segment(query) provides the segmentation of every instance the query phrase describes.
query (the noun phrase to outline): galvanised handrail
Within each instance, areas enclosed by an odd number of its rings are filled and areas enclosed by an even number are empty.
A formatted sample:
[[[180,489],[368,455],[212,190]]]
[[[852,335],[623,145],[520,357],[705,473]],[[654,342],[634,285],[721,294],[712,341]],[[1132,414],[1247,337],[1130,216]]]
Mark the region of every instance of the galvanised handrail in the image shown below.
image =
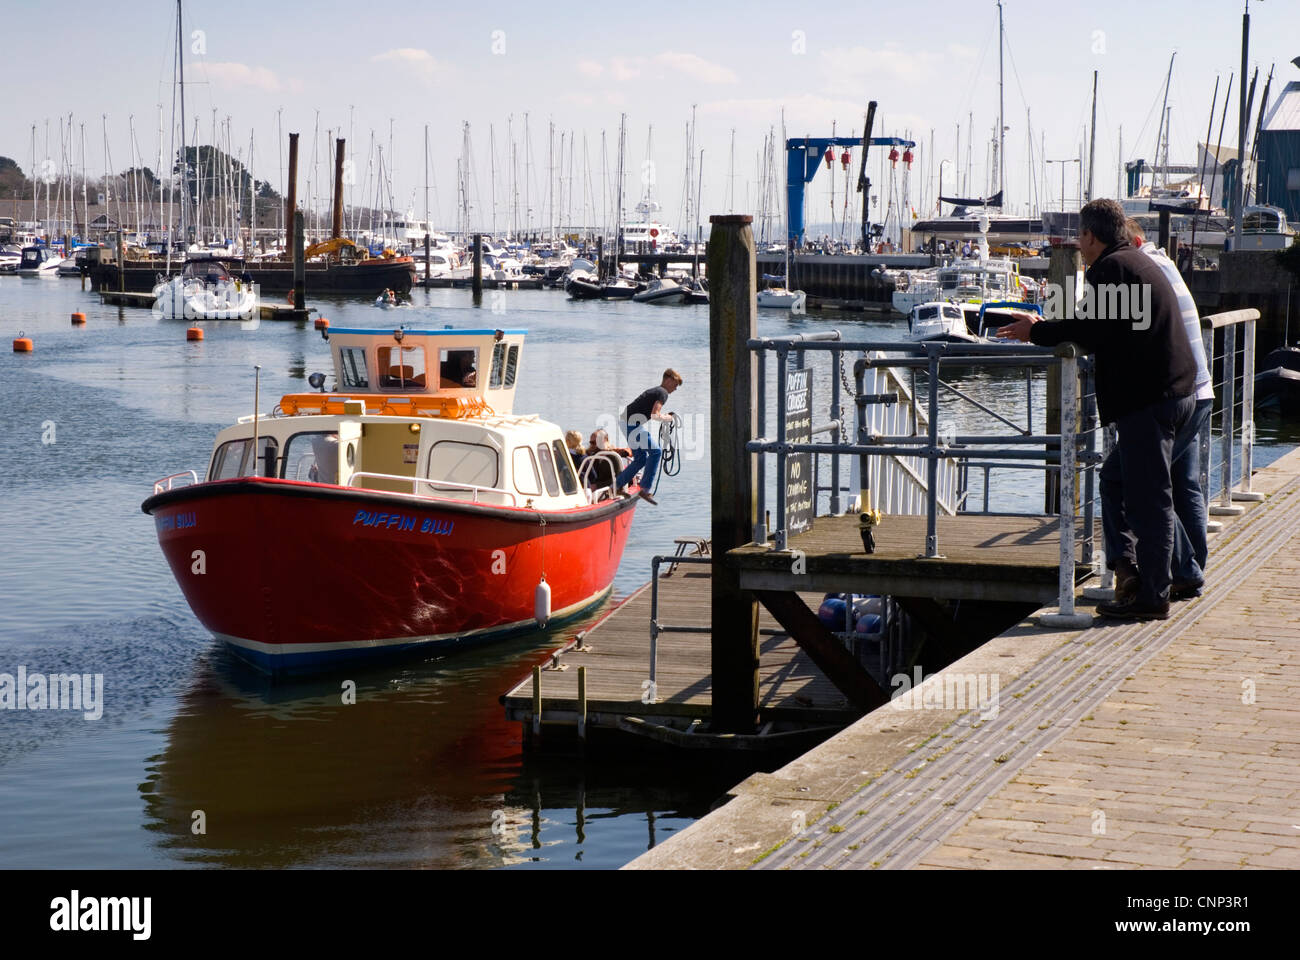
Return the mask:
[[[1081,465],[1085,468],[1083,563],[1092,562],[1094,469],[1100,459],[1094,451],[1096,418],[1091,365],[1073,344],[1064,344],[1055,349],[1008,344],[967,344],[938,342],[904,343],[876,341],[843,341],[835,331],[799,337],[750,339],[748,347],[757,354],[759,408],[756,425],[758,436],[747,441],[746,450],[758,455],[758,516],[753,541],[767,543],[765,456],[775,454],[777,461],[776,521],[772,549],[784,551],[788,543],[786,487],[783,481],[788,456],[801,453],[830,454],[834,465],[841,454],[861,457],[860,476],[867,494],[868,456],[911,456],[927,460],[925,558],[940,558],[937,530],[937,467],[941,459],[969,460],[973,453],[991,460],[1049,462],[1059,456],[1060,496],[1060,573],[1057,623],[1074,626],[1075,510],[1076,469]],[[941,366],[992,367],[1061,367],[1061,433],[1037,435],[1028,430],[1010,435],[938,435],[938,400]],[[786,370],[792,351],[799,363],[808,351],[830,352],[836,373],[843,351],[886,353],[890,355],[855,362],[857,422],[856,442],[786,442]],[[867,366],[924,368],[928,373],[928,422],[925,436],[872,436],[868,430],[866,406],[886,398],[865,396],[864,383]],[[766,352],[777,353],[776,438],[766,437]],[[834,402],[833,419],[838,419],[838,376],[832,376]],[[1081,398],[1079,380],[1081,369],[1087,383]],[[868,511],[872,504],[863,501],[861,508]],[[831,482],[838,492],[838,475]],[[1079,417],[1083,414],[1081,439]]]

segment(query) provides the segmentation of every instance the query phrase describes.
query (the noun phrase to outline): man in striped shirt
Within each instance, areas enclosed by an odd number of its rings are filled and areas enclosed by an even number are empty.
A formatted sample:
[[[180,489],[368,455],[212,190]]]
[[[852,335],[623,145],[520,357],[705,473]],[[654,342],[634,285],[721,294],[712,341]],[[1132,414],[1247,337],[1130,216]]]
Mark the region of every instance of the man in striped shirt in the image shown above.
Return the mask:
[[[1200,484],[1200,433],[1210,417],[1214,398],[1212,382],[1201,333],[1200,320],[1192,295],[1175,264],[1158,245],[1146,243],[1143,229],[1136,220],[1129,218],[1126,223],[1132,245],[1137,247],[1158,265],[1174,290],[1196,367],[1195,413],[1175,435],[1171,459],[1171,477],[1176,518],[1170,600],[1182,600],[1200,595],[1208,555],[1206,495]],[[1123,496],[1118,487],[1118,466],[1117,462],[1109,473],[1103,465],[1101,484],[1104,515],[1117,515],[1115,509],[1106,507],[1108,499]],[[1106,549],[1108,556],[1118,556],[1120,541],[1106,530]]]

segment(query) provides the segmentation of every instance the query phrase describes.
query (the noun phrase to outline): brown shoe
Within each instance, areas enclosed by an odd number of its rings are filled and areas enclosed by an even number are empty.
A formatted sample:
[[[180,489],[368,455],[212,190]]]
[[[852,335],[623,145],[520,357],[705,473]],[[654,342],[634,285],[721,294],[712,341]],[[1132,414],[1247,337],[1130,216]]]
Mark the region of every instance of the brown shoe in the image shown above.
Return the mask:
[[[638,494],[639,497],[652,505],[657,505],[657,502],[649,492],[645,490],[641,490]]]
[[[1193,581],[1175,581],[1171,586],[1169,600],[1175,602],[1196,598],[1200,596],[1204,585],[1203,582]]]
[[[1125,603],[1101,603],[1097,605],[1096,612],[1102,617],[1111,619],[1133,621],[1166,620],[1169,616],[1170,605],[1168,601],[1162,601],[1153,606],[1139,606],[1135,600]]]
[[[1137,568],[1125,560],[1121,560],[1114,572],[1115,581],[1114,592],[1114,605],[1125,605],[1130,604],[1136,599],[1140,584],[1140,579]]]

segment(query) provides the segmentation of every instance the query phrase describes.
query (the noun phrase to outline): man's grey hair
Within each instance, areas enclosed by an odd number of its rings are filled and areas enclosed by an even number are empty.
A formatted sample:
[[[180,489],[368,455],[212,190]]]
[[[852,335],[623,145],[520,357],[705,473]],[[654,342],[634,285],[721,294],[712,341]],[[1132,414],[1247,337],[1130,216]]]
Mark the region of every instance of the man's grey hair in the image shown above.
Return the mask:
[[[1087,229],[1100,242],[1108,247],[1128,239],[1126,224],[1126,217],[1120,204],[1113,199],[1103,198],[1090,201],[1080,211],[1080,231]]]

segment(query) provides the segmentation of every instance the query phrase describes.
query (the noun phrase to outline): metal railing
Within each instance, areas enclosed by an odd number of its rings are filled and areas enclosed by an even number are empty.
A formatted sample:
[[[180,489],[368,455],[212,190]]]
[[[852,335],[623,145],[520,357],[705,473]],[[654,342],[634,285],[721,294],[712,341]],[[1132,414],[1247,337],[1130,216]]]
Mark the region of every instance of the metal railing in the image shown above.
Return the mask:
[[[155,481],[153,485],[153,493],[156,494],[171,490],[175,486],[174,481],[184,477],[189,477],[189,485],[193,485],[198,483],[197,473],[193,470],[188,470],[173,474]]]
[[[1212,379],[1216,365],[1221,366],[1223,376],[1214,383],[1220,427],[1219,444],[1219,485],[1213,496],[1219,501],[1212,504],[1210,491],[1211,417],[1203,426],[1200,437],[1200,478],[1210,515],[1240,515],[1245,508],[1233,505],[1233,501],[1257,501],[1264,498],[1251,489],[1255,438],[1254,407],[1256,326],[1260,315],[1257,309],[1250,308],[1220,313],[1201,318],[1202,339]],[[1239,405],[1241,423],[1239,489],[1234,489],[1233,464],[1236,435],[1235,422]],[[1238,405],[1236,387],[1238,364],[1242,368],[1240,401]],[[1217,331],[1222,331],[1222,351],[1216,355],[1214,347]],[[1244,328],[1239,344],[1238,327]]]
[[[748,442],[745,449],[758,455],[758,499],[754,543],[768,544],[766,456],[776,459],[775,515],[771,539],[773,550],[785,551],[789,537],[785,477],[788,457],[798,454],[831,455],[831,513],[839,513],[839,456],[859,457],[858,473],[863,483],[861,510],[873,508],[872,491],[867,487],[870,457],[911,457],[924,462],[926,532],[923,558],[941,558],[938,530],[939,468],[942,462],[957,462],[965,472],[973,464],[987,472],[997,468],[1048,471],[1059,476],[1059,522],[1061,571],[1058,603],[1061,615],[1074,620],[1075,544],[1082,544],[1081,563],[1090,564],[1094,555],[1095,468],[1102,458],[1095,451],[1096,413],[1092,363],[1071,343],[1052,350],[1028,345],[931,342],[909,343],[841,340],[838,331],[799,337],[753,339],[747,345],[758,355],[758,436]],[[792,353],[800,359],[812,352],[830,353],[832,369],[837,371],[844,352],[854,354],[856,429],[846,442],[816,442],[816,437],[839,425],[842,415],[840,380],[832,375],[830,423],[814,427],[811,442],[793,443],[786,440],[786,373]],[[1053,433],[1035,433],[1031,409],[1024,429],[941,379],[941,370],[957,367],[980,370],[1026,369],[1029,376],[1055,366],[1060,369],[1060,431]],[[898,400],[865,392],[866,370],[873,368],[902,369],[925,373],[925,421],[910,435],[873,433],[868,425],[867,406]],[[943,389],[1017,432],[967,435],[939,429],[939,397]],[[775,437],[767,435],[765,354],[777,354]],[[1075,497],[1079,470],[1084,471],[1082,497]]]
[[[358,478],[366,478],[409,483],[412,485],[412,495],[437,499],[426,494],[418,494],[417,484],[425,484],[438,489],[444,489],[469,491],[473,493],[473,503],[479,503],[479,494],[491,494],[509,498],[510,506],[518,505],[515,493],[503,489],[431,479],[413,476],[394,475],[372,472],[356,471],[349,478],[347,486],[356,487]]]
[[[660,566],[665,563],[675,566],[680,563],[713,565],[713,557],[697,555],[693,556],[679,555],[670,556],[656,555],[651,559],[652,575],[651,584],[649,688],[648,694],[652,701],[656,694],[658,646],[658,636],[663,633],[685,633],[710,634],[712,629],[711,624],[693,625],[671,625],[661,623],[658,616],[659,583],[661,578],[659,572]]]

